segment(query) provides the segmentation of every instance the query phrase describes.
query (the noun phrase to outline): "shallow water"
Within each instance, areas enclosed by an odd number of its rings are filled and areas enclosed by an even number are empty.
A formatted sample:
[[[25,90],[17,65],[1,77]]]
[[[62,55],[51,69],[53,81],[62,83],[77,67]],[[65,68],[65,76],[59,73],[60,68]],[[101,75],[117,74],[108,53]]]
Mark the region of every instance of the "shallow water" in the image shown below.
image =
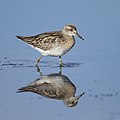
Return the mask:
[[[27,119],[31,120],[44,119],[44,120],[51,119],[60,120],[58,119],[68,120],[78,119],[87,120],[120,120],[120,28],[120,24],[119,23],[120,19],[120,15],[119,13],[120,9],[119,5],[120,1],[97,1],[93,0],[89,1],[69,1],[69,9],[65,9],[68,5],[68,1],[64,1],[64,4],[59,1],[55,6],[54,2],[42,1],[31,2],[27,3],[26,1],[7,1],[3,0],[5,1],[0,1],[0,17],[1,15],[0,25],[2,29],[0,31],[0,75],[0,120],[22,120]],[[47,31],[55,30],[59,30],[65,23],[72,23],[76,25],[80,34],[85,38],[84,42],[75,37],[76,41],[75,46],[67,54],[62,57],[63,61],[63,66],[60,70],[58,58],[52,57],[43,57],[39,64],[40,72],[37,72],[35,65],[35,60],[39,57],[39,53],[34,50],[30,47],[15,38],[15,35],[31,35]],[[46,98],[42,96],[32,93],[24,93],[20,94],[16,93],[18,89],[27,85],[38,78],[40,78],[41,74],[46,75],[56,73],[60,73],[60,71],[64,75],[75,85],[76,89],[76,95],[78,95],[85,91],[85,95],[81,97],[77,105],[71,108],[65,106],[62,101]],[[48,10],[43,6],[47,5]],[[64,7],[60,10],[60,5]],[[75,5],[74,9],[70,9]]]
[[[15,119],[31,119],[35,118],[36,119],[40,118],[49,119],[49,117],[53,118],[53,115],[55,119],[71,119],[80,117],[84,119],[90,119],[88,118],[95,119],[99,118],[102,119],[119,119],[120,115],[119,106],[120,95],[119,80],[115,79],[113,79],[113,75],[107,73],[113,73],[115,69],[114,68],[114,63],[110,61],[106,61],[104,62],[102,61],[98,63],[97,61],[92,63],[74,63],[76,62],[71,63],[65,62],[61,72],[62,72],[63,75],[67,76],[76,87],[76,93],[77,95],[85,91],[85,95],[81,98],[76,106],[72,108],[67,108],[61,101],[49,99],[32,93],[28,93],[20,94],[16,93],[18,88],[22,87],[27,85],[34,80],[35,80],[40,77],[40,74],[36,69],[34,60],[8,60],[8,58],[4,58],[0,60],[1,61],[0,66],[1,80],[0,95],[1,99],[0,104],[0,110],[1,118],[4,119],[10,119],[8,118]],[[45,75],[53,73],[58,73],[60,72],[60,68],[58,63],[54,61],[53,62],[49,61],[45,60],[47,61],[42,61],[39,65],[40,68],[43,75]],[[46,110],[49,110],[49,116],[46,116]],[[117,72],[116,75],[118,74]]]

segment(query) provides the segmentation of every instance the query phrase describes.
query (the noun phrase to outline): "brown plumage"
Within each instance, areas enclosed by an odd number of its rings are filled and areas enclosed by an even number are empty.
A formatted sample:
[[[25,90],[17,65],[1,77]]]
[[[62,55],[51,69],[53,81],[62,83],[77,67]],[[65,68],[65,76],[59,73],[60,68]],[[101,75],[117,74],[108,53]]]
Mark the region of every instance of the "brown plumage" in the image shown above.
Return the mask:
[[[66,42],[68,41],[64,38],[66,38],[62,33],[61,31],[55,31],[53,32],[48,32],[40,34],[33,36],[27,36],[29,37],[21,36],[15,36],[19,39],[20,39],[26,43],[33,46],[34,47],[40,48],[41,49],[45,51],[48,50],[52,49],[54,46],[54,44],[57,44],[58,46],[65,43]]]

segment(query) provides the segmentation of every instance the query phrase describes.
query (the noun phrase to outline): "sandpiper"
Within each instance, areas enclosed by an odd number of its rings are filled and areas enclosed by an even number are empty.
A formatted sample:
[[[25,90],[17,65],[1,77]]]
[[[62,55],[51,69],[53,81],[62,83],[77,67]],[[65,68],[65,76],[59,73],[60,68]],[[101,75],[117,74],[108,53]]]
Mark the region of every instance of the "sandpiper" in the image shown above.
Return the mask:
[[[85,93],[86,92],[82,92],[80,95],[76,96],[75,95],[76,89],[75,85],[71,82],[67,76],[59,74],[60,73],[52,73],[54,74],[50,74],[48,75],[42,76],[36,80],[32,82],[25,87],[20,88],[17,92],[19,93],[20,92],[31,92],[36,93],[45,97],[59,100],[63,100],[64,104],[68,107],[72,107],[76,105],[77,105],[79,98],[83,96]]]
[[[38,65],[38,63],[42,57],[43,56],[52,56],[59,57],[60,66],[62,66],[63,65],[61,56],[65,54],[74,46],[75,42],[75,40],[73,36],[77,35],[80,39],[85,40],[78,34],[77,29],[74,25],[72,25],[68,24],[70,25],[65,25],[62,29],[61,31],[57,31],[47,32],[33,36],[15,36],[20,39],[32,47],[37,50],[41,53],[41,55],[36,61],[36,65]]]

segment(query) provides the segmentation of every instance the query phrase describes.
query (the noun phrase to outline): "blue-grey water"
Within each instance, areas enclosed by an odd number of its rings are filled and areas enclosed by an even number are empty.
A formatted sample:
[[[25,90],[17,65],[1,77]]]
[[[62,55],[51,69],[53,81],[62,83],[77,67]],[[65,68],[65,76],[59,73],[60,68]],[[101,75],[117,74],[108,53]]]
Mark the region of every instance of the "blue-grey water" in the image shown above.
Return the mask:
[[[36,1],[12,0],[0,0],[0,120],[34,120],[43,119],[45,120],[50,119],[57,120],[61,119],[65,120],[69,119],[70,120],[76,119],[77,120],[120,120],[120,21],[120,13],[119,15],[120,7],[120,0],[100,0],[102,1],[94,0],[85,0],[57,1],[53,0],[49,1],[43,0],[45,1],[34,0]],[[57,30],[61,29],[64,25],[69,23],[74,24],[77,28],[79,33],[83,36],[85,40],[84,42],[75,37],[76,41],[75,46],[67,54],[62,57],[63,59],[64,66],[62,69],[62,74],[68,77],[72,83],[76,86],[76,96],[85,91],[85,95],[81,97],[78,103],[75,107],[69,108],[64,105],[62,101],[45,98],[36,94],[30,93],[22,93],[20,94],[16,93],[19,88],[27,85],[34,80],[40,77],[40,73],[36,72],[35,61],[39,56],[39,53],[19,40],[15,38],[15,35],[33,35],[44,32],[53,30]],[[43,75],[55,73],[59,73],[60,71],[58,58],[50,57],[43,57],[39,66]]]

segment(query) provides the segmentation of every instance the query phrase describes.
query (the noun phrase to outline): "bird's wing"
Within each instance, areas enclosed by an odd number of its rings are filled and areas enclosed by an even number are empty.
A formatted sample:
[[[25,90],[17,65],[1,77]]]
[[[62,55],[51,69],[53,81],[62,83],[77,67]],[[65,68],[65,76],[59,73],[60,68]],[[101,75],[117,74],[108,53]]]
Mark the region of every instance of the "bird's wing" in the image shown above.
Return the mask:
[[[53,32],[48,32],[36,35],[37,36],[30,36],[26,37],[22,36],[17,36],[17,38],[21,39],[23,41],[28,44],[33,46],[34,47],[40,48],[41,49],[45,51],[48,50],[50,50],[54,45],[59,46],[59,44],[61,44],[67,40],[65,38],[61,31],[55,31]]]
[[[31,92],[36,93],[43,96],[48,98],[61,99],[63,98],[62,93],[63,95],[62,90],[61,88],[55,88],[57,87],[55,86],[50,83],[45,82],[41,84],[31,85],[29,87],[29,85],[25,87],[23,87],[19,89],[18,88],[18,93],[21,92]],[[57,90],[59,89],[59,91]]]

